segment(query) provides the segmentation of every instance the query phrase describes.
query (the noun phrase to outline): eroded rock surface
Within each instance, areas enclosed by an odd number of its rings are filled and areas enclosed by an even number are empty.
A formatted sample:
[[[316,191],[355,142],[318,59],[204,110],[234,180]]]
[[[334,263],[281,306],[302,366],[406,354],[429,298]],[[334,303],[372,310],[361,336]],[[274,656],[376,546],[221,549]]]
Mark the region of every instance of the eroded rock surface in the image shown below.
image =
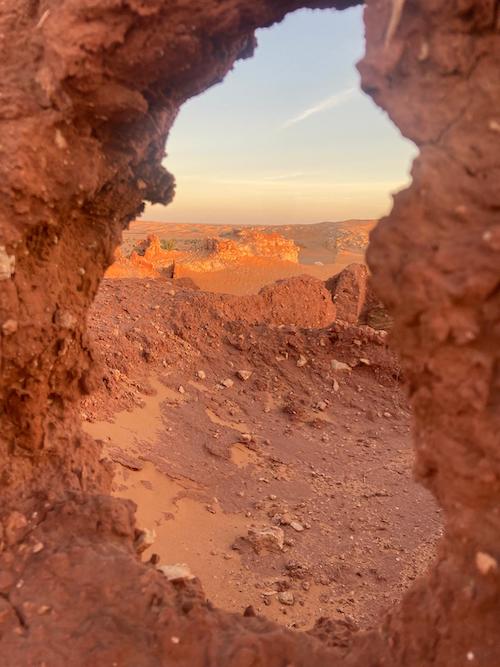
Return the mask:
[[[1,333],[2,377],[0,388],[1,544],[0,649],[5,662],[15,665],[233,665],[440,665],[477,664],[494,667],[500,662],[498,632],[500,581],[497,568],[483,565],[500,561],[500,465],[498,455],[500,423],[498,176],[500,43],[498,5],[492,0],[423,0],[418,4],[392,0],[368,0],[366,14],[367,53],[360,67],[363,87],[422,151],[413,168],[413,186],[396,196],[394,209],[373,234],[369,260],[377,290],[395,318],[394,335],[408,378],[415,415],[416,473],[445,509],[446,530],[437,564],[374,633],[324,646],[315,639],[281,630],[257,618],[229,616],[204,604],[195,585],[173,586],[156,568],[138,562],[132,509],[127,502],[108,499],[110,473],[100,461],[97,445],[80,431],[74,401],[92,389],[92,355],[85,337],[85,315],[126,223],[138,215],[144,199],[167,204],[173,196],[173,177],[161,167],[165,140],[180,104],[222,78],[237,58],[252,55],[255,28],[272,24],[297,7],[347,7],[356,1],[195,0],[191,2],[60,0],[25,2],[5,0],[0,4],[1,136],[0,321],[17,323]]]
[[[365,265],[357,263],[349,265],[338,274],[326,281],[325,285],[330,292],[336,308],[338,318],[352,324],[357,324],[365,304],[367,295],[368,270]]]

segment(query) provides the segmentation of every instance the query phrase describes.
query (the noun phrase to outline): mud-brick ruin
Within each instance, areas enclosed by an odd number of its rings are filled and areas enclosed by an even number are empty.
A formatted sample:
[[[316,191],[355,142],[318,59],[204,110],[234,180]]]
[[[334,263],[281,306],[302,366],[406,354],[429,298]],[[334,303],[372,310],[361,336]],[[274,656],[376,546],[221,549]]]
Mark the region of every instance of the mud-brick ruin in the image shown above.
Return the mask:
[[[413,410],[417,479],[434,493],[444,511],[445,531],[434,566],[386,616],[375,633],[354,635],[338,647],[335,623],[326,628],[322,638],[288,631],[262,619],[232,615],[210,607],[195,584],[170,582],[152,565],[139,562],[141,533],[135,527],[132,503],[109,497],[111,474],[94,442],[80,430],[76,402],[93,388],[93,358],[86,339],[85,317],[124,228],[141,210],[143,200],[166,203],[173,197],[174,178],[160,166],[168,133],[181,103],[222,79],[238,58],[252,57],[255,29],[272,24],[299,7],[344,9],[359,2],[338,0],[0,0],[0,325],[1,329],[0,448],[0,663],[7,667],[116,666],[308,667],[313,666],[498,667],[500,663],[500,136],[500,6],[496,0],[368,0],[365,7],[366,53],[359,66],[363,88],[419,148],[411,186],[396,196],[392,212],[372,234],[369,261],[377,289],[395,318],[394,341],[407,374]]]

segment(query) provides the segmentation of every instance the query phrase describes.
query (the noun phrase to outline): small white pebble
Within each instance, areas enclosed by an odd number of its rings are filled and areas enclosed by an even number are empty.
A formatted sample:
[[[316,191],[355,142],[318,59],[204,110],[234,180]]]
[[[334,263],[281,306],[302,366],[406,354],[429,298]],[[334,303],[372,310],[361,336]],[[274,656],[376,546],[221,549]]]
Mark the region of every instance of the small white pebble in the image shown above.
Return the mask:
[[[55,142],[56,144],[59,149],[63,150],[67,149],[68,145],[66,140],[64,136],[60,130],[56,128],[55,137]]]
[[[172,636],[171,638],[171,642],[174,644],[179,644],[180,642],[180,638],[175,636]]]
[[[496,572],[498,569],[498,563],[496,559],[488,553],[484,552],[477,552],[475,558],[475,563],[477,568],[481,575],[485,576],[492,572]]]
[[[473,652],[471,651],[469,651],[466,655],[467,660],[469,661],[473,661],[475,658],[475,656]]]

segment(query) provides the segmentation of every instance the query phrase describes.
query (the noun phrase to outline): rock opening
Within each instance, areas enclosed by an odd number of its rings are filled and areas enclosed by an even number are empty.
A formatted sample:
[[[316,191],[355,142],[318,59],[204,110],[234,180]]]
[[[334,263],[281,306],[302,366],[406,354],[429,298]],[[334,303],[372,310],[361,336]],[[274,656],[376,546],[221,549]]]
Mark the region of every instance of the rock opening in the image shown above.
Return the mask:
[[[499,312],[498,141],[500,122],[496,115],[500,66],[498,5],[494,2],[369,0],[365,8],[366,54],[360,65],[363,87],[420,148],[411,187],[397,196],[392,212],[374,231],[368,256],[375,284],[394,318],[393,337],[409,380],[415,419],[416,475],[435,495],[445,514],[445,533],[436,564],[372,633],[351,636],[347,624],[321,623],[315,637],[287,632],[260,618],[230,615],[207,606],[197,585],[169,577],[137,559],[145,538],[135,527],[133,503],[109,498],[111,472],[101,460],[97,444],[80,430],[75,401],[93,390],[92,354],[86,337],[86,314],[126,224],[140,212],[143,200],[166,203],[172,198],[173,179],[160,165],[167,133],[181,103],[223,77],[236,58],[251,56],[254,30],[282,19],[286,13],[302,6],[343,8],[356,3],[347,1],[282,2],[237,0],[149,1],[46,0],[20,3],[6,0],[0,5],[2,89],[0,279],[2,377],[0,387],[1,522],[0,527],[0,646],[8,664],[233,665],[420,665],[499,664],[497,629],[500,600],[499,557]]]

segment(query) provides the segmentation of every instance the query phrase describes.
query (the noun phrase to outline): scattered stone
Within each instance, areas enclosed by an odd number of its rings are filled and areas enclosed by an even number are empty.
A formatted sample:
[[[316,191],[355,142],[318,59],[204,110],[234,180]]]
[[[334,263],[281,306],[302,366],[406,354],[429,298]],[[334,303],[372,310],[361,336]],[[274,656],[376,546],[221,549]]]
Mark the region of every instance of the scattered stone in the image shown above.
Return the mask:
[[[371,366],[371,363],[369,359],[365,358],[360,358],[359,360],[360,364],[366,365],[367,366]]]
[[[48,605],[40,605],[42,606],[38,607],[37,612],[39,615],[43,615],[47,613],[51,610],[51,607]]]
[[[252,375],[252,371],[244,370],[239,370],[235,372],[237,373],[236,374],[239,379],[243,381],[247,381]]]
[[[331,366],[334,371],[345,372],[351,372],[351,367],[347,364],[343,362],[339,361],[335,359],[331,359]]]
[[[289,606],[293,606],[295,602],[294,594],[289,591],[284,591],[279,593],[278,594],[278,598],[279,602],[285,605]]]
[[[485,576],[492,572],[496,572],[498,569],[498,561],[494,557],[489,554],[485,552],[477,552],[475,558],[476,566],[481,575]]]
[[[172,565],[166,565],[158,567],[158,570],[162,572],[167,579],[171,581],[184,580],[192,580],[196,577],[192,573],[188,565],[184,564],[177,563]]]
[[[64,150],[68,148],[68,144],[66,139],[60,129],[56,129],[55,134],[55,143],[56,145],[59,149]]]
[[[35,554],[41,552],[44,548],[44,544],[41,542],[37,542],[33,547],[32,552]]]
[[[314,405],[314,409],[321,411],[325,411],[327,409],[328,405],[324,400],[320,400]]]
[[[340,386],[337,380],[335,378],[333,381],[333,390],[335,393],[339,391],[340,387]]]
[[[2,327],[2,331],[5,336],[10,335],[16,332],[18,328],[18,324],[16,320],[12,319],[8,319],[3,323]]]
[[[185,389],[181,384],[178,388],[178,392],[181,394],[185,394]]]
[[[248,433],[242,433],[240,436],[240,441],[250,443],[248,442],[252,442],[253,438],[254,437],[250,434]]]
[[[206,378],[206,374],[203,370],[199,370],[198,369],[197,374],[198,379],[203,380],[207,379]]]
[[[290,523],[290,527],[292,527],[295,531],[300,532],[304,531],[304,527],[300,522],[296,521],[291,521]]]
[[[275,494],[271,494],[267,497],[269,497],[269,500],[273,501],[277,500],[277,496]]]
[[[267,551],[274,552],[278,552],[282,551],[284,544],[284,532],[281,528],[274,526],[270,526],[262,528],[249,528],[246,539],[252,546],[257,554],[259,554]]]
[[[299,358],[296,363],[297,367],[302,367],[306,365],[307,364],[307,360],[305,356],[304,355],[300,355]]]
[[[71,312],[67,311],[57,311],[56,316],[56,323],[61,327],[65,329],[71,330],[76,328],[77,322],[77,318]]]
[[[233,380],[227,378],[222,381],[221,381],[220,385],[224,388],[231,388],[234,384]]]
[[[0,280],[6,280],[10,278],[13,274],[15,270],[15,256],[9,256],[6,251],[5,246],[0,245]]]
[[[137,553],[140,554],[154,544],[156,539],[156,531],[147,528],[141,532],[141,533],[134,543],[134,546]]]

